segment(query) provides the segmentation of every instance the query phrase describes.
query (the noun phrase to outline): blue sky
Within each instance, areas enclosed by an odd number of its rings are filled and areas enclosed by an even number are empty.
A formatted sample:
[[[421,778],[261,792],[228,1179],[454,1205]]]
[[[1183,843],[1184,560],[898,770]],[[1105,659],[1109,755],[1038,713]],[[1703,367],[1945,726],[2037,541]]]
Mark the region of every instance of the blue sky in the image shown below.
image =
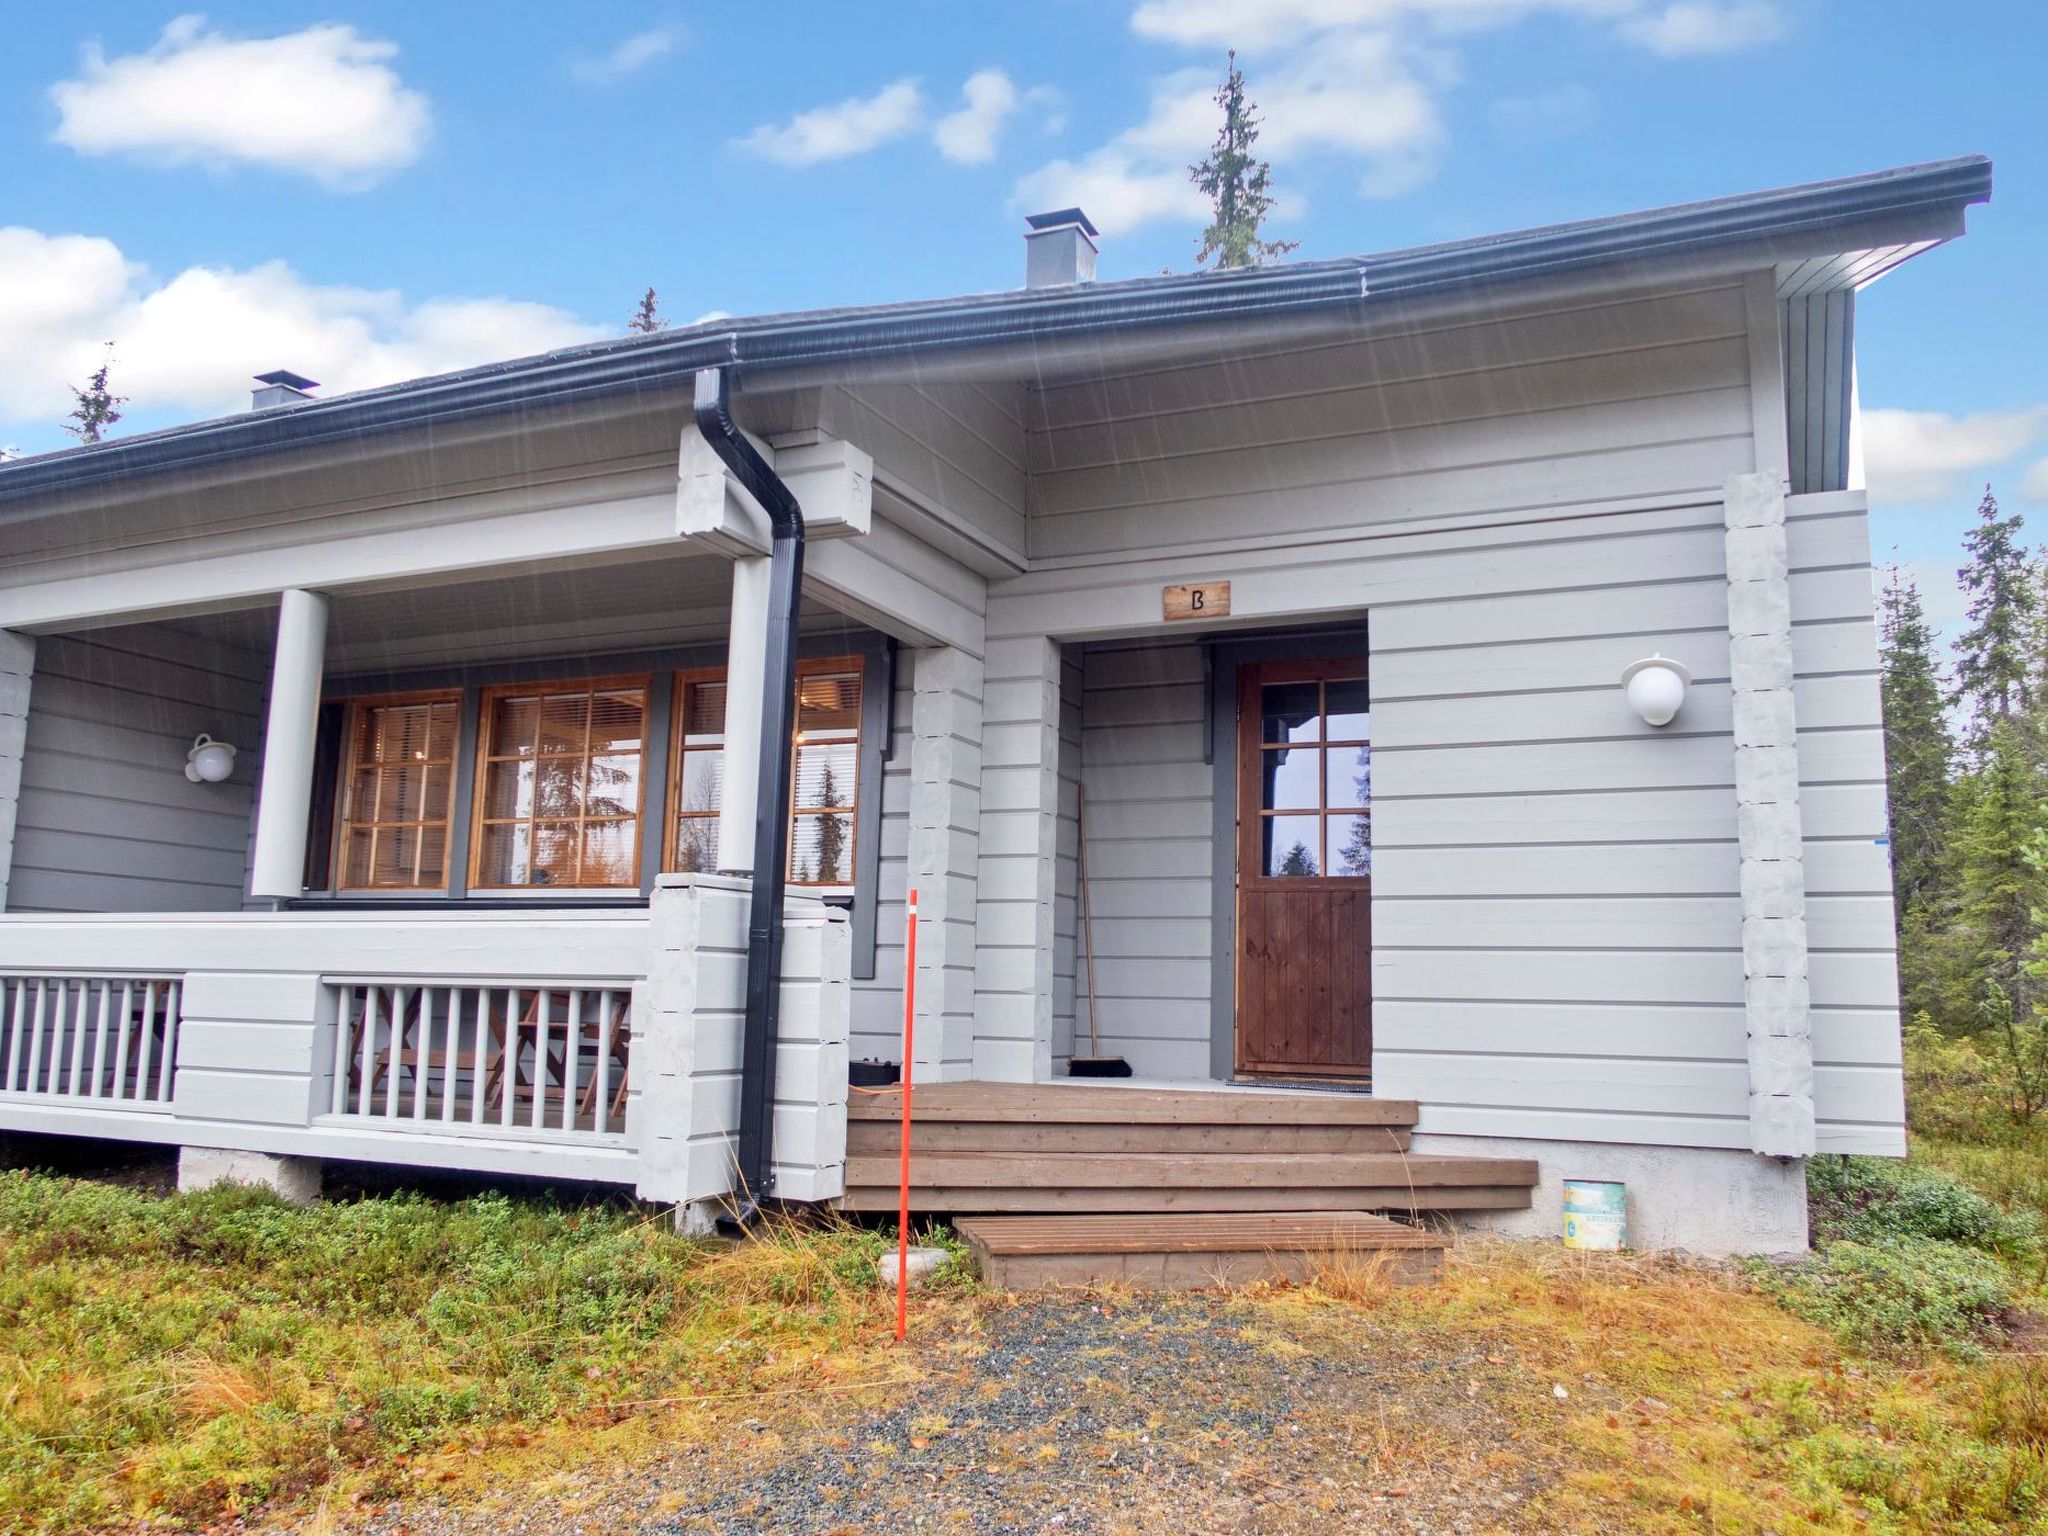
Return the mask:
[[[64,380],[83,377],[103,339],[117,340],[133,430],[232,410],[257,368],[289,365],[342,389],[617,331],[649,283],[671,320],[1011,287],[1021,275],[1020,213],[1079,199],[1104,227],[1103,277],[1189,267],[1199,222],[1180,172],[1211,130],[1204,95],[1234,42],[1261,104],[1283,208],[1271,227],[1313,257],[1365,252],[1978,152],[1997,161],[1997,191],[1964,240],[1913,262],[1862,295],[1857,335],[1880,555],[1894,548],[1939,590],[1985,478],[2048,536],[2048,297],[2039,276],[2048,131],[2038,106],[2048,7],[2010,0],[1955,7],[1891,0],[1050,0],[1025,8],[914,3],[763,6],[271,4],[173,7],[13,7],[0,77],[0,441],[33,453],[63,444]]]

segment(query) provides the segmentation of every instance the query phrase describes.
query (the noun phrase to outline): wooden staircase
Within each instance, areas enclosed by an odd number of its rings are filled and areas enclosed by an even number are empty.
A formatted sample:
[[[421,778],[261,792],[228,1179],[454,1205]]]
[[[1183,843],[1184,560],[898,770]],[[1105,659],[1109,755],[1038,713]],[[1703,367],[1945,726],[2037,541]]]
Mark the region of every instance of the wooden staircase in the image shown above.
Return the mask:
[[[1416,1253],[1435,1250],[1412,1226],[1351,1220],[1356,1212],[1416,1218],[1426,1212],[1527,1209],[1538,1174],[1533,1160],[1417,1154],[1408,1151],[1416,1105],[1355,1094],[1153,1088],[1091,1083],[1009,1084],[962,1082],[918,1087],[913,1094],[911,1209],[918,1213],[1003,1220],[960,1222],[988,1274],[1186,1284],[1201,1276],[1248,1278],[1252,1272],[1299,1275],[1302,1255],[1327,1244],[1400,1253],[1403,1276],[1418,1278]],[[897,1207],[900,1088],[850,1094],[845,1210],[892,1213]]]

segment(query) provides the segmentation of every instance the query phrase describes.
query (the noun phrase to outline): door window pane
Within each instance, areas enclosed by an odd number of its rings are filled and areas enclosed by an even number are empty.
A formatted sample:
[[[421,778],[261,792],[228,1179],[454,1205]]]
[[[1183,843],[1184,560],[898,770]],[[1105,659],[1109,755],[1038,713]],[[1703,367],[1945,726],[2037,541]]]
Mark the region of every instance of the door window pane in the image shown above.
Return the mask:
[[[1371,824],[1369,815],[1332,816],[1328,820],[1329,862],[1330,874],[1343,877],[1362,877],[1371,875]]]
[[[1370,806],[1370,748],[1368,744],[1355,747],[1341,746],[1327,749],[1326,804],[1333,810]]]
[[[1262,740],[1266,742],[1313,742],[1319,740],[1319,683],[1308,682],[1268,685],[1262,689]]]
[[[1262,790],[1262,808],[1268,810],[1317,810],[1320,804],[1321,751],[1312,747],[1269,749],[1262,750],[1263,785]]]
[[[1263,846],[1263,867],[1266,875],[1278,878],[1302,878],[1318,876],[1323,873],[1321,854],[1321,817],[1312,815],[1282,815],[1262,818]]]
[[[338,809],[338,889],[434,889],[445,885],[456,732],[460,714],[460,695],[451,693],[357,700],[351,704],[344,730],[341,803]]]
[[[1369,684],[1363,679],[1329,681],[1325,686],[1326,739],[1333,741],[1364,741],[1370,738]]]

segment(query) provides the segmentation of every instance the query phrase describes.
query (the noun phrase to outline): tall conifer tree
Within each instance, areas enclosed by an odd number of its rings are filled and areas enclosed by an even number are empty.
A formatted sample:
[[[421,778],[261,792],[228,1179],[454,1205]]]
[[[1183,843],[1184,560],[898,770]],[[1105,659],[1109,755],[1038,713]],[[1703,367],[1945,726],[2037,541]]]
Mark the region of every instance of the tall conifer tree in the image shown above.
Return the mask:
[[[1965,710],[1966,741],[1973,757],[1981,762],[1988,750],[1994,724],[2022,717],[2029,710],[2041,612],[2040,577],[2021,539],[2022,519],[2017,515],[2003,516],[1989,484],[1978,508],[1979,523],[1963,536],[1969,562],[1957,574],[1969,601],[1967,612],[1970,627],[1955,641],[1954,701]]]
[[[1218,268],[1252,267],[1296,249],[1298,243],[1262,240],[1261,224],[1276,202],[1270,192],[1271,164],[1251,156],[1260,128],[1256,105],[1247,98],[1243,72],[1236,66],[1234,50],[1230,51],[1226,79],[1214,97],[1225,118],[1208,158],[1189,168],[1191,181],[1212,201],[1212,221],[1203,232],[1197,258],[1198,266],[1214,256]]]
[[[1911,912],[1931,909],[1938,901],[1944,862],[1954,748],[1945,709],[1935,635],[1926,618],[1919,589],[1894,566],[1880,597],[1880,616],[1884,736],[1890,783],[1889,837],[1896,911],[1903,930]]]

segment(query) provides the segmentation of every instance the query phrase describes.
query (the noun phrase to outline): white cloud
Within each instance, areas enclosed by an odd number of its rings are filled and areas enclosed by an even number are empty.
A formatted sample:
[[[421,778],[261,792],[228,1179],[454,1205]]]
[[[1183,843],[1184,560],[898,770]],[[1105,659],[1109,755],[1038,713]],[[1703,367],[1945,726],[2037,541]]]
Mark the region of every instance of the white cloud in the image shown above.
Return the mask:
[[[1003,70],[991,68],[978,71],[963,84],[963,107],[941,118],[933,127],[933,139],[943,158],[956,163],[969,164],[985,163],[994,157],[997,141],[1005,121],[1023,105],[1025,96]]]
[[[0,227],[0,420],[48,425],[61,419],[73,403],[69,387],[96,368],[106,341],[115,342],[115,386],[138,411],[186,411],[205,416],[246,408],[251,374],[287,366],[321,381],[324,394],[340,393],[594,339],[606,333],[550,306],[502,298],[433,298],[410,304],[396,291],[313,284],[279,261],[246,269],[191,267],[160,283],[105,238]]]
[[[1625,37],[1666,58],[1735,52],[1776,40],[1784,32],[1784,19],[1772,0],[1735,0],[1731,3],[1717,3],[1713,0],[1679,0],[1621,23]]]
[[[1127,151],[1113,145],[1096,151],[1080,160],[1057,159],[1020,178],[1015,189],[1015,203],[1031,212],[1074,206],[1083,208],[1103,234],[1113,236],[1163,217],[1201,222],[1208,214],[1208,203],[1190,183],[1184,168],[1160,168],[1155,162],[1140,162]]]
[[[1958,417],[1939,412],[1883,408],[1863,410],[1861,421],[1868,484],[1873,498],[1896,502],[1922,502],[1967,495],[1993,473],[2048,437],[2048,405],[2013,410],[1980,412]],[[2030,474],[2021,489],[2035,483]]]
[[[610,85],[633,74],[674,51],[683,40],[682,28],[674,26],[657,26],[634,34],[622,40],[601,56],[574,56],[570,62],[570,73],[581,83],[596,86]]]
[[[2024,474],[2019,484],[2019,494],[2022,499],[2036,504],[2048,504],[2048,458],[2044,458],[2031,465]]]
[[[1140,35],[1189,47],[1255,49],[1290,46],[1312,36],[1335,31],[1423,26],[1442,33],[1468,32],[1501,26],[1540,11],[1608,18],[1630,11],[1638,0],[1142,0],[1132,15],[1132,28]]]
[[[923,119],[924,106],[921,88],[916,80],[907,78],[889,84],[870,97],[852,99],[801,113],[782,126],[762,125],[735,141],[741,148],[777,164],[799,167],[860,154],[913,132]]]
[[[1488,118],[1500,139],[1514,146],[1570,137],[1589,130],[1597,117],[1597,104],[1592,92],[1582,84],[1570,83],[1552,90],[1499,98],[1488,107]]]
[[[431,130],[427,97],[404,86],[389,62],[399,52],[395,44],[365,37],[346,24],[324,24],[273,38],[237,39],[206,29],[203,16],[186,15],[171,22],[148,52],[108,59],[97,42],[86,46],[80,75],[50,88],[60,118],[53,139],[86,154],[126,153],[173,164],[251,164],[303,174],[337,188],[358,188],[417,158]]]

